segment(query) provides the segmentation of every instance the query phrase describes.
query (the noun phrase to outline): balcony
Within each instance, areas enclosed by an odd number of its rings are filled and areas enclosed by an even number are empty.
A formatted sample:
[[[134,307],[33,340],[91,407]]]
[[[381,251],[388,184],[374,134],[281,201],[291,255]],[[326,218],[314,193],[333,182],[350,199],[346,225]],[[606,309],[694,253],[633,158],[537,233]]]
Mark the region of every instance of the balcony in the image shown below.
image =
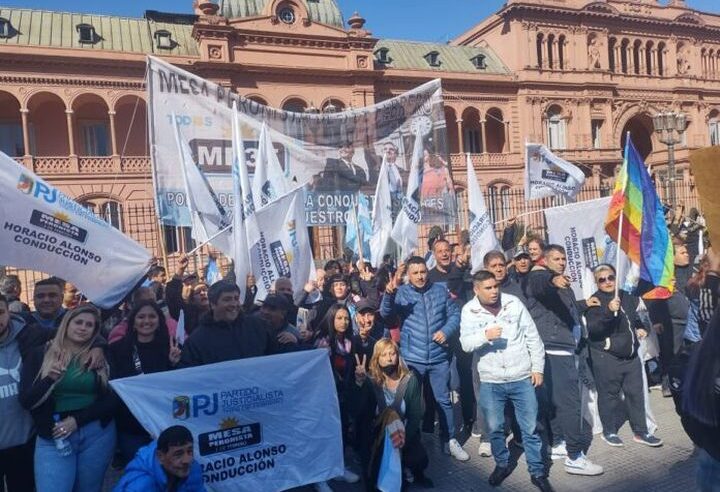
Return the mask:
[[[148,174],[151,169],[150,156],[130,156],[126,157],[114,156],[46,156],[40,157],[28,156],[26,157],[15,157],[17,161],[40,176],[52,176],[74,174],[115,174],[119,173],[132,174]]]
[[[511,163],[516,164],[518,154],[494,153],[484,153],[480,154],[470,154],[471,161],[475,167],[501,168],[506,167]],[[462,153],[463,154],[450,154],[452,168],[464,168],[466,165],[466,154]]]

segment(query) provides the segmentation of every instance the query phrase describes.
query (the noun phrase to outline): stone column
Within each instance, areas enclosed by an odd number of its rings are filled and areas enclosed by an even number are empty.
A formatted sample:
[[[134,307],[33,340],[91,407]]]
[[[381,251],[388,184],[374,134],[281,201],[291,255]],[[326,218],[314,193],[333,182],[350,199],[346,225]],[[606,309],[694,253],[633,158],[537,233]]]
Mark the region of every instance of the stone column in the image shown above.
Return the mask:
[[[650,50],[650,56],[651,68],[650,66],[651,75],[657,75],[657,63],[656,58],[657,54],[657,50],[658,49],[654,48]]]
[[[621,40],[616,41],[615,50],[615,73],[622,73],[622,51]]]
[[[65,112],[66,114],[68,135],[69,141],[69,156],[76,156],[75,147],[74,137],[73,120],[73,110],[68,108]]]
[[[23,140],[24,152],[24,156],[30,156],[30,145],[29,132],[28,119],[29,109],[25,108],[20,109],[22,125]]]
[[[559,43],[559,39],[557,37],[553,39],[552,46],[552,65],[551,69],[558,69],[559,67],[559,51],[558,47]]]
[[[627,73],[632,75],[635,71],[633,51],[633,46],[629,43],[626,48],[627,66]]]
[[[645,75],[647,75],[646,64],[646,48],[644,44],[640,46],[639,51],[640,74]]]
[[[482,153],[485,154],[487,153],[486,140],[486,120],[484,119],[482,120],[481,121],[481,141]]]
[[[457,127],[459,151],[459,153],[463,153],[465,152],[464,147],[464,134],[462,126],[463,120],[461,119],[457,119],[456,121]]]
[[[503,122],[504,124],[505,140],[504,153],[510,153],[511,151],[511,147],[510,132],[509,128],[510,122],[506,120],[506,121]]]
[[[108,111],[110,125],[111,141],[111,147],[112,155],[115,156],[119,155],[117,145],[117,141],[115,129],[115,118],[116,112],[112,110]]]

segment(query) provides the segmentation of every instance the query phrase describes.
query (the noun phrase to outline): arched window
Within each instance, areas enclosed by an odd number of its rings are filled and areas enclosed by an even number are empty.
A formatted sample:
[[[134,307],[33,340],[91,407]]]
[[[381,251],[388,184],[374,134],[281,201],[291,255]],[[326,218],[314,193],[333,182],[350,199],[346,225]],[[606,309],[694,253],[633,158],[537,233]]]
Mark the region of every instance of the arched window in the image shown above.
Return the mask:
[[[641,53],[641,47],[642,43],[637,39],[633,45],[632,57],[633,69],[634,74],[641,74],[641,62],[642,58]]]
[[[628,52],[629,40],[624,39],[621,43],[620,50],[620,56],[621,72],[626,74],[628,73],[629,59]]]
[[[555,68],[557,61],[554,56],[553,47],[556,41],[555,35],[551,34],[547,38],[547,50],[548,54],[547,61],[547,67],[551,69]]]
[[[666,46],[664,42],[660,42],[658,45],[657,54],[657,71],[659,76],[665,76],[665,62],[664,53]]]
[[[511,189],[509,184],[504,182],[497,182],[492,184],[488,185],[488,210],[491,222],[496,222],[511,217]]]
[[[710,114],[709,123],[709,131],[710,145],[720,145],[720,113],[716,110]]]
[[[654,43],[651,41],[647,41],[645,48],[645,55],[646,75],[653,75],[654,73],[653,66],[653,62],[652,51],[654,47]]]
[[[105,198],[90,198],[80,202],[83,206],[90,210],[100,217],[113,227],[121,231],[124,229],[123,220],[123,209],[122,204],[114,200]]]
[[[544,37],[543,33],[538,33],[536,40],[536,48],[538,64],[537,65],[538,68],[543,68],[544,64],[543,60],[544,46]]]
[[[558,52],[558,69],[562,70],[566,69],[566,65],[565,58],[564,49],[566,38],[564,35],[560,35],[557,42],[558,44],[557,50]]]
[[[617,69],[616,64],[616,60],[615,53],[616,55],[617,42],[616,38],[610,38],[608,44],[608,51],[609,63],[610,71],[615,72]]]
[[[558,105],[553,105],[548,109],[546,114],[547,128],[547,140],[548,146],[552,149],[566,149],[566,121],[562,114],[562,110]]]

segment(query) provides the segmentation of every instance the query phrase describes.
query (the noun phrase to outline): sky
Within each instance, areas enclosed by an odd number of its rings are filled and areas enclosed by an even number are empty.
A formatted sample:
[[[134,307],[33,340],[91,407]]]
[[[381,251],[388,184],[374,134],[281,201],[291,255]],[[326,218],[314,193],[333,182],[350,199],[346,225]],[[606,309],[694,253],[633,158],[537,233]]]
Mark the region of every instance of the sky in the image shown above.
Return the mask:
[[[349,18],[356,9],[367,20],[366,27],[376,38],[408,39],[435,42],[445,42],[459,35],[499,9],[504,4],[504,0],[337,0],[345,19]],[[146,9],[170,12],[191,13],[192,0],[95,0],[91,2],[84,0],[0,0],[0,7],[19,7],[89,13],[97,13],[135,17],[141,17]],[[720,0],[686,0],[691,8],[720,14]]]

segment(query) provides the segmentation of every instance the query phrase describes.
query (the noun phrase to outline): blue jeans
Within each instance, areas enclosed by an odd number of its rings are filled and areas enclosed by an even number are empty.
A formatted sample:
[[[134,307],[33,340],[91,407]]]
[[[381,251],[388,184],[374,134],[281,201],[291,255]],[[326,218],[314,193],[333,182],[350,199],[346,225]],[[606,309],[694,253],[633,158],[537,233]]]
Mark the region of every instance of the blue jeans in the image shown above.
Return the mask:
[[[437,405],[439,409],[440,437],[441,441],[446,442],[450,439],[455,437],[455,429],[453,411],[453,407],[450,398],[450,364],[448,360],[443,362],[432,364],[425,364],[414,362],[407,362],[408,366],[416,372],[420,382],[427,373]]]
[[[114,453],[116,438],[114,421],[103,428],[97,419],[81,427],[68,437],[74,452],[68,456],[60,456],[53,441],[37,436],[35,452],[35,476],[37,492],[101,492],[105,473],[112,459]]]
[[[507,402],[512,403],[521,434],[530,476],[545,476],[546,472],[541,453],[542,441],[536,430],[536,423],[538,412],[538,406],[534,388],[529,377],[523,380],[506,383],[496,383],[480,382],[479,401],[480,410],[484,414],[489,432],[492,453],[497,466],[502,467],[508,467],[510,455],[505,442],[504,426],[505,422],[505,407]]]
[[[696,477],[698,489],[702,492],[716,492],[720,491],[720,461],[716,460],[703,449],[701,447],[699,450],[697,465],[697,473]]]

